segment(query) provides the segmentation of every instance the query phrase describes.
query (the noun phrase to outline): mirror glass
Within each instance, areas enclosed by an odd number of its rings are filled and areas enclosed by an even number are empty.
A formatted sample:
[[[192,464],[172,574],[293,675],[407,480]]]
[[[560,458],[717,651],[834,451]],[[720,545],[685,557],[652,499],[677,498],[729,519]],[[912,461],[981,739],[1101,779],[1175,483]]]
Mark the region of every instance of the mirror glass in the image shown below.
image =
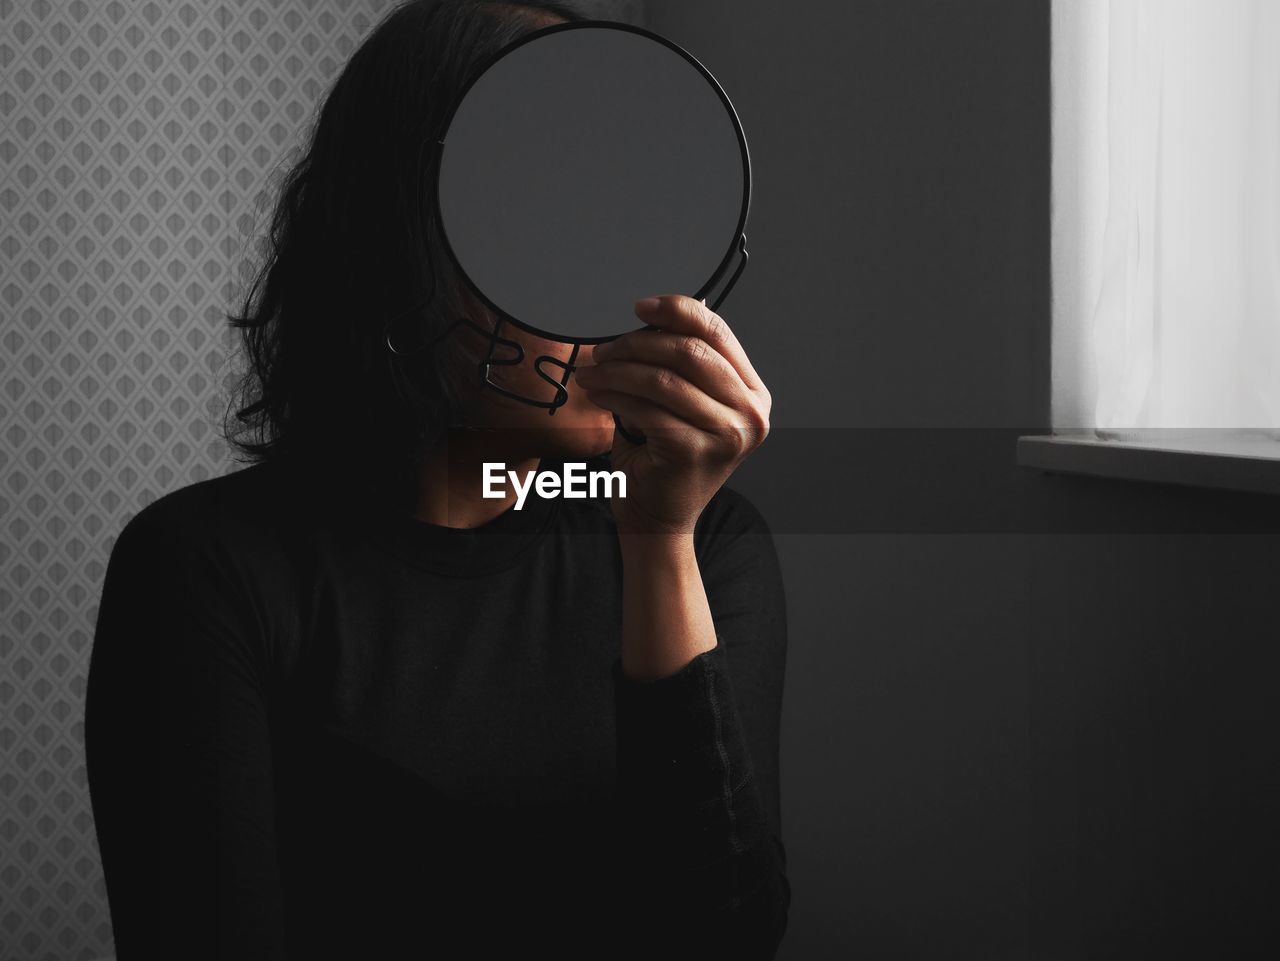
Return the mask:
[[[732,271],[749,204],[750,172],[746,143],[736,114],[717,82],[690,55],[654,34],[619,23],[569,23],[542,29],[511,46],[476,77],[454,108],[444,136],[437,183],[437,201],[443,231],[454,260],[477,295],[507,321],[563,342],[601,342],[640,325],[631,308],[636,298],[677,292],[700,298]]]

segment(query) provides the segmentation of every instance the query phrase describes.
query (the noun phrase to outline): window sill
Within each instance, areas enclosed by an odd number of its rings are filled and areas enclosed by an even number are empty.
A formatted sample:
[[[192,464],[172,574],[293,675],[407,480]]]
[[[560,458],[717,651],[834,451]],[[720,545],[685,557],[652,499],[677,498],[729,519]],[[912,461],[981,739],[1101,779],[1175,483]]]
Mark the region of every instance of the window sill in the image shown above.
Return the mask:
[[[1280,440],[1261,432],[1200,430],[1180,432],[1152,431],[1150,438],[1119,440],[1098,439],[1092,432],[1067,433],[1019,437],[1016,462],[1022,466],[1054,473],[1079,474],[1133,481],[1194,486],[1280,495]]]

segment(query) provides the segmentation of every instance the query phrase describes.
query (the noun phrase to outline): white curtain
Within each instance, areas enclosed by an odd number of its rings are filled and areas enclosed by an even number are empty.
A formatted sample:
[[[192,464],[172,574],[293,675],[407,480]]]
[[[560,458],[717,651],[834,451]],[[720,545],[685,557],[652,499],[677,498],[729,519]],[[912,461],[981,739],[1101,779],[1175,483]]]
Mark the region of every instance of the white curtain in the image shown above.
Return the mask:
[[[1280,432],[1280,0],[1054,0],[1054,141],[1054,428],[1093,429],[1102,437],[1124,438],[1155,429],[1248,429]]]

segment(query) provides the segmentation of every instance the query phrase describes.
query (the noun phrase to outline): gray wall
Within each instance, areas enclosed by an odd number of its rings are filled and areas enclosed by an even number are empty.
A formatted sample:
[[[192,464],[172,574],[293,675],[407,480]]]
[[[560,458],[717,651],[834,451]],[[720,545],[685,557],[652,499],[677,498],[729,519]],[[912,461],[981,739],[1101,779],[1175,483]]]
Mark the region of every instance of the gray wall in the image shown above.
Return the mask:
[[[756,186],[748,232],[753,261],[722,312],[740,332],[776,398],[775,430],[739,481],[770,517],[784,556],[791,634],[782,755],[784,830],[796,900],[781,958],[1079,958],[1229,955],[1265,930],[1266,898],[1275,899],[1276,706],[1269,694],[1278,661],[1272,607],[1278,507],[1272,499],[1039,475],[1014,466],[1017,432],[1045,426],[1049,416],[1049,0],[878,0],[790,5],[744,0],[650,0],[650,24],[699,56],[728,90],[749,134]]]

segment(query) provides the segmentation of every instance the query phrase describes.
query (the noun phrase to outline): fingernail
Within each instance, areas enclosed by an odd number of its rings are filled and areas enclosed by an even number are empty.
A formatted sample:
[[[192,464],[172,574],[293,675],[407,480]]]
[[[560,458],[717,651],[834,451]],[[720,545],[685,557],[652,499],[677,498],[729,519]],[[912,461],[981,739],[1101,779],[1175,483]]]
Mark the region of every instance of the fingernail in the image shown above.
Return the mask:
[[[593,357],[599,357],[603,355],[607,355],[614,348],[610,347],[610,342],[606,342],[595,345],[592,352]]]
[[[647,297],[636,301],[635,308],[637,314],[643,315],[650,314],[656,311],[661,303],[659,297]]]

